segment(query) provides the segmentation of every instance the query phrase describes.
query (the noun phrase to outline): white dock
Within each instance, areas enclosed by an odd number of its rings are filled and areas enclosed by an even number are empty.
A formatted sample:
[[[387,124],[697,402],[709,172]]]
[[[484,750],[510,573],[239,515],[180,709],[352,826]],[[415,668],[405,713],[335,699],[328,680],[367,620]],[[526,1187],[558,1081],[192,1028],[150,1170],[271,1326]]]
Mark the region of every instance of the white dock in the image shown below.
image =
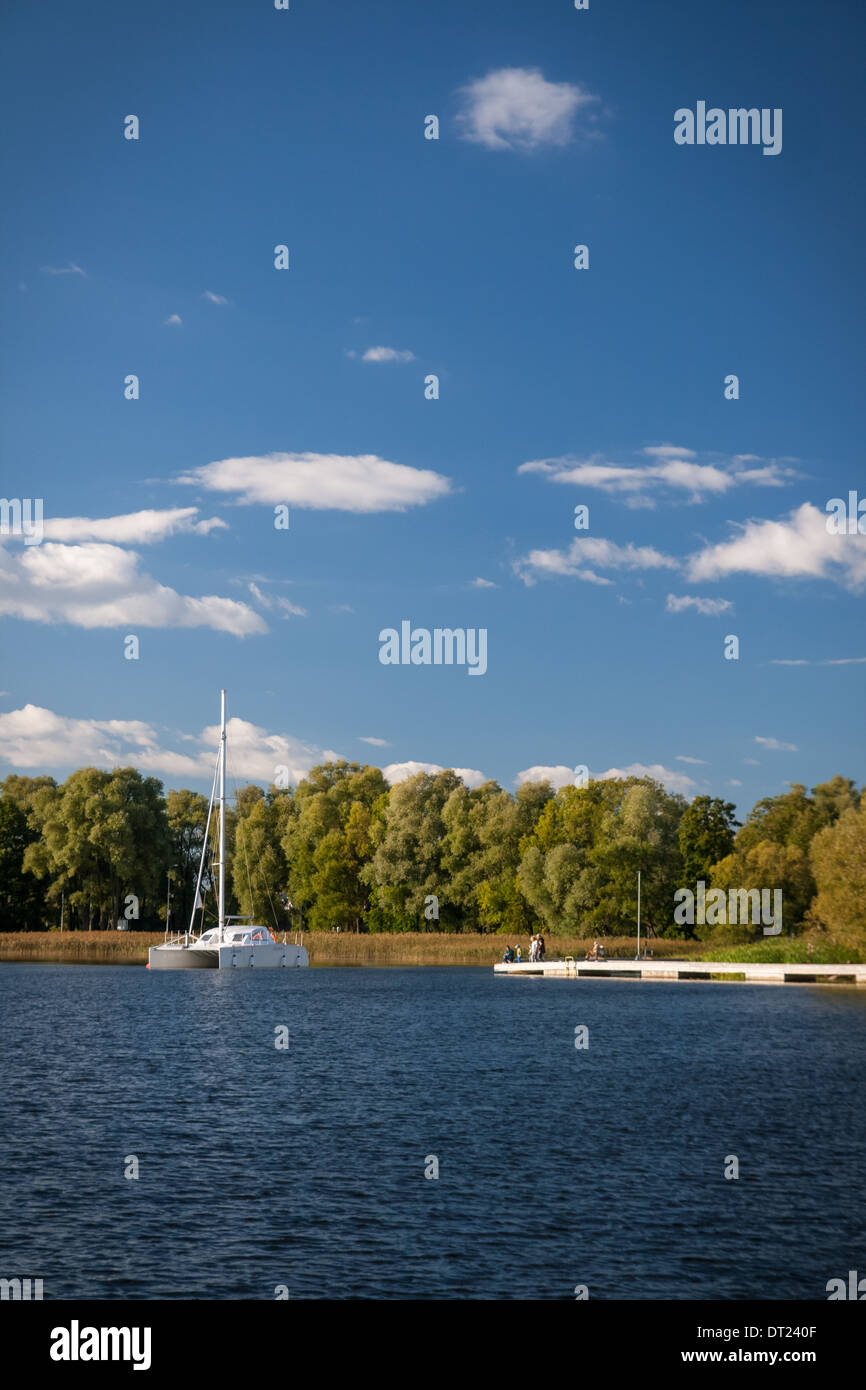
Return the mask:
[[[777,984],[785,983],[866,985],[866,964],[808,964],[711,962],[691,960],[659,959],[616,959],[594,962],[567,957],[563,959],[494,965],[494,972],[501,975],[536,976],[559,978],[584,978],[597,977],[651,980],[692,980],[723,981]]]

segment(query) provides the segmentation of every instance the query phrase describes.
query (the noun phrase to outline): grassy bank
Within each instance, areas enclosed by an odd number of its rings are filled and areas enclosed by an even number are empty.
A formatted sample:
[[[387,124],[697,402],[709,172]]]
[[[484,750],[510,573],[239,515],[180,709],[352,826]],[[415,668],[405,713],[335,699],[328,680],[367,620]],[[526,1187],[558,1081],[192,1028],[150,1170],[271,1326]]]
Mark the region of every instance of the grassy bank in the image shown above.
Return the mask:
[[[314,932],[303,937],[313,965],[357,966],[490,965],[500,960],[507,940],[499,935],[419,933],[385,933],[365,934]],[[88,932],[0,933],[0,961],[35,961],[78,964],[105,963],[139,965],[146,963],[148,947],[162,943],[162,933]],[[864,951],[830,938],[783,938],[738,945],[653,939],[650,944],[655,959],[682,959],[727,962],[843,963],[863,961]],[[546,935],[547,958],[583,957],[592,945],[592,939]],[[635,937],[605,938],[607,954],[610,959],[629,959],[635,957]],[[523,938],[524,959],[528,958],[528,940]]]

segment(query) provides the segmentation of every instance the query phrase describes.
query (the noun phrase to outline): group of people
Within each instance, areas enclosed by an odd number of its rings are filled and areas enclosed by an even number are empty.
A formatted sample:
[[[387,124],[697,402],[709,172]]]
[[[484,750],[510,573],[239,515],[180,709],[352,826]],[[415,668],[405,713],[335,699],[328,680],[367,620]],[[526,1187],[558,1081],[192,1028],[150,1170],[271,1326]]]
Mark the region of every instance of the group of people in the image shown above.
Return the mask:
[[[529,958],[530,962],[543,961],[545,954],[545,944],[543,936],[540,932],[532,936],[530,945]],[[502,958],[504,963],[522,963],[522,957],[521,946],[518,944],[513,947],[507,946]]]
[[[606,959],[605,948],[603,944],[595,939],[591,951],[587,952],[585,958],[588,961],[602,961]]]

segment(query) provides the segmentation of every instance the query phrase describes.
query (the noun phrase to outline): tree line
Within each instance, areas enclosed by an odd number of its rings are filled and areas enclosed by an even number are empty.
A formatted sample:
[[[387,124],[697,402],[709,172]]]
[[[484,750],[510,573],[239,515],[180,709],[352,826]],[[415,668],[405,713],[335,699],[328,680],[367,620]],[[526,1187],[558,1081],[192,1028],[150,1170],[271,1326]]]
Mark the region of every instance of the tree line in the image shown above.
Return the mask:
[[[688,802],[650,778],[612,778],[559,789],[543,781],[522,784],[513,794],[492,781],[470,790],[453,771],[423,772],[391,787],[377,767],[342,761],[316,767],[292,789],[245,785],[227,816],[229,912],[249,914],[276,930],[499,932],[516,937],[537,930],[589,936],[631,934],[637,917],[637,872],[641,871],[641,919],[648,932],[668,936],[713,935],[710,928],[674,925],[674,893],[679,887],[781,888],[786,933],[821,927],[866,941],[866,802],[852,780],[838,776],[811,789],[793,783],[787,792],[760,800],[740,825],[731,802],[701,795]],[[129,767],[109,771],[86,766],[59,784],[52,777],[11,774],[0,784],[0,930],[71,929],[104,930],[129,917],[131,928],[162,930],[170,881],[172,930],[184,930],[190,919],[204,845],[209,798],[187,789],[164,791],[161,781]],[[202,879],[205,924],[215,921],[216,902],[208,855]]]

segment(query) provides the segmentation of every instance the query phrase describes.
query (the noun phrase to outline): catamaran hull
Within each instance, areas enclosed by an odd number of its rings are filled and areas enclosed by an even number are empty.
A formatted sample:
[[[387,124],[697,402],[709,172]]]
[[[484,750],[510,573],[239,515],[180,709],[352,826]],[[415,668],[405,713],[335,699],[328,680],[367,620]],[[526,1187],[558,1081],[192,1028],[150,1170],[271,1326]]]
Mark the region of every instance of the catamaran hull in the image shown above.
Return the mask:
[[[197,969],[297,968],[309,966],[309,957],[305,948],[291,944],[269,943],[251,943],[244,945],[223,945],[212,949],[167,945],[150,947],[148,965],[150,969],[170,970]]]

